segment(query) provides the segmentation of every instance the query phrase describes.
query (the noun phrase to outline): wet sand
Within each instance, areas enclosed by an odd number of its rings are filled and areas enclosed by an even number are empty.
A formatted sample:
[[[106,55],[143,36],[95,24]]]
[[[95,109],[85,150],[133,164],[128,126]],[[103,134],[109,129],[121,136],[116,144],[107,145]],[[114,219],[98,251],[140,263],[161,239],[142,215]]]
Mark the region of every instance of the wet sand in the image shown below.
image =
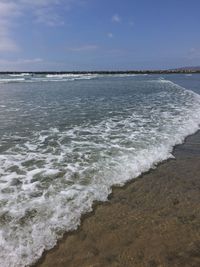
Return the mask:
[[[114,188],[108,202],[95,205],[93,212],[83,217],[81,225],[78,230],[71,233],[66,234],[56,247],[50,251],[45,253],[35,267],[105,267],[109,266],[114,267],[174,267],[178,266],[183,267],[200,267],[200,131],[198,133],[187,138],[185,143],[175,148],[173,153],[176,159],[171,159],[159,165],[156,169],[152,170],[120,188]]]

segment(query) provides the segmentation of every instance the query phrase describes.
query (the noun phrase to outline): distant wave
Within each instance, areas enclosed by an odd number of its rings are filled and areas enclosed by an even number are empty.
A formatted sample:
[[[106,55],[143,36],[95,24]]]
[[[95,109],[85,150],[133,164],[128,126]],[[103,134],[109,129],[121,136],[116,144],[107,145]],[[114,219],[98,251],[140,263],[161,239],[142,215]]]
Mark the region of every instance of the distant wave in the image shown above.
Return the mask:
[[[0,78],[0,83],[13,83],[24,82],[25,80],[25,78],[11,78],[13,79],[5,78]]]
[[[17,74],[8,74],[8,76],[13,77],[18,77],[29,76],[32,74],[28,73],[21,73]]]
[[[5,83],[32,82],[60,82],[60,81],[64,82],[71,81],[86,80],[90,80],[99,78],[112,77],[116,77],[120,78],[127,77],[132,77],[139,76],[139,73],[138,75],[134,74],[43,74],[45,75],[40,74],[22,73],[18,74],[16,74],[0,75],[0,83]]]

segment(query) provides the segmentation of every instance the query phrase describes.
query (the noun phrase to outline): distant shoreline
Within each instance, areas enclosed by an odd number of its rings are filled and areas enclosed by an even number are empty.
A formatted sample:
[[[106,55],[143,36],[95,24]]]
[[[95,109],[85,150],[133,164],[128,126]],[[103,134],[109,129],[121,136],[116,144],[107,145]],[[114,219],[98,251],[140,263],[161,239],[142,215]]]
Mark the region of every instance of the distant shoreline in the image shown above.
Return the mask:
[[[35,75],[33,74],[41,74],[39,75],[48,74],[101,74],[106,75],[113,74],[111,75],[118,74],[200,74],[200,69],[198,70],[183,69],[185,70],[180,69],[182,70],[143,70],[145,71],[140,70],[136,70],[120,71],[6,71],[0,72],[0,75],[13,74],[20,74],[27,73]]]

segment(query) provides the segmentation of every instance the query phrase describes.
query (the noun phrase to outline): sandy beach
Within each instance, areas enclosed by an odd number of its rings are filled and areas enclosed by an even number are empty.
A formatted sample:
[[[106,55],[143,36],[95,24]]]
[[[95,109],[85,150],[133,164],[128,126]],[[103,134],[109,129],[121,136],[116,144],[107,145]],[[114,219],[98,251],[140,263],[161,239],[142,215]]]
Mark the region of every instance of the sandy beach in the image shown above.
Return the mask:
[[[78,230],[71,233],[67,233],[54,249],[45,253],[35,267],[102,267],[110,266],[115,267],[155,267],[159,266],[168,267],[177,266],[184,267],[200,267],[200,261],[200,166],[200,131],[194,135],[188,137],[184,144],[175,147],[173,154],[175,158],[162,163],[155,169],[148,172],[127,184],[121,188],[113,188],[113,192],[106,203],[96,203],[93,212],[84,216],[81,225]]]

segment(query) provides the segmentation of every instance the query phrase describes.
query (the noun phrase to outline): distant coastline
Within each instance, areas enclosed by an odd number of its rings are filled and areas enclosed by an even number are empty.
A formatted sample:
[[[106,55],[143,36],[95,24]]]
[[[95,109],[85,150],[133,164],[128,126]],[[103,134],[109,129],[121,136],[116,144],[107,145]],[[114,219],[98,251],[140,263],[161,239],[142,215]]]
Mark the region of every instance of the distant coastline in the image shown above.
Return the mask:
[[[110,74],[114,75],[115,74],[196,74],[200,73],[200,67],[193,67],[189,68],[181,68],[165,70],[130,70],[120,71],[122,70],[116,71],[110,71],[106,70],[98,71],[1,71],[0,74],[20,74],[24,73],[35,74],[42,74],[40,75],[49,74],[104,74],[102,75]]]

